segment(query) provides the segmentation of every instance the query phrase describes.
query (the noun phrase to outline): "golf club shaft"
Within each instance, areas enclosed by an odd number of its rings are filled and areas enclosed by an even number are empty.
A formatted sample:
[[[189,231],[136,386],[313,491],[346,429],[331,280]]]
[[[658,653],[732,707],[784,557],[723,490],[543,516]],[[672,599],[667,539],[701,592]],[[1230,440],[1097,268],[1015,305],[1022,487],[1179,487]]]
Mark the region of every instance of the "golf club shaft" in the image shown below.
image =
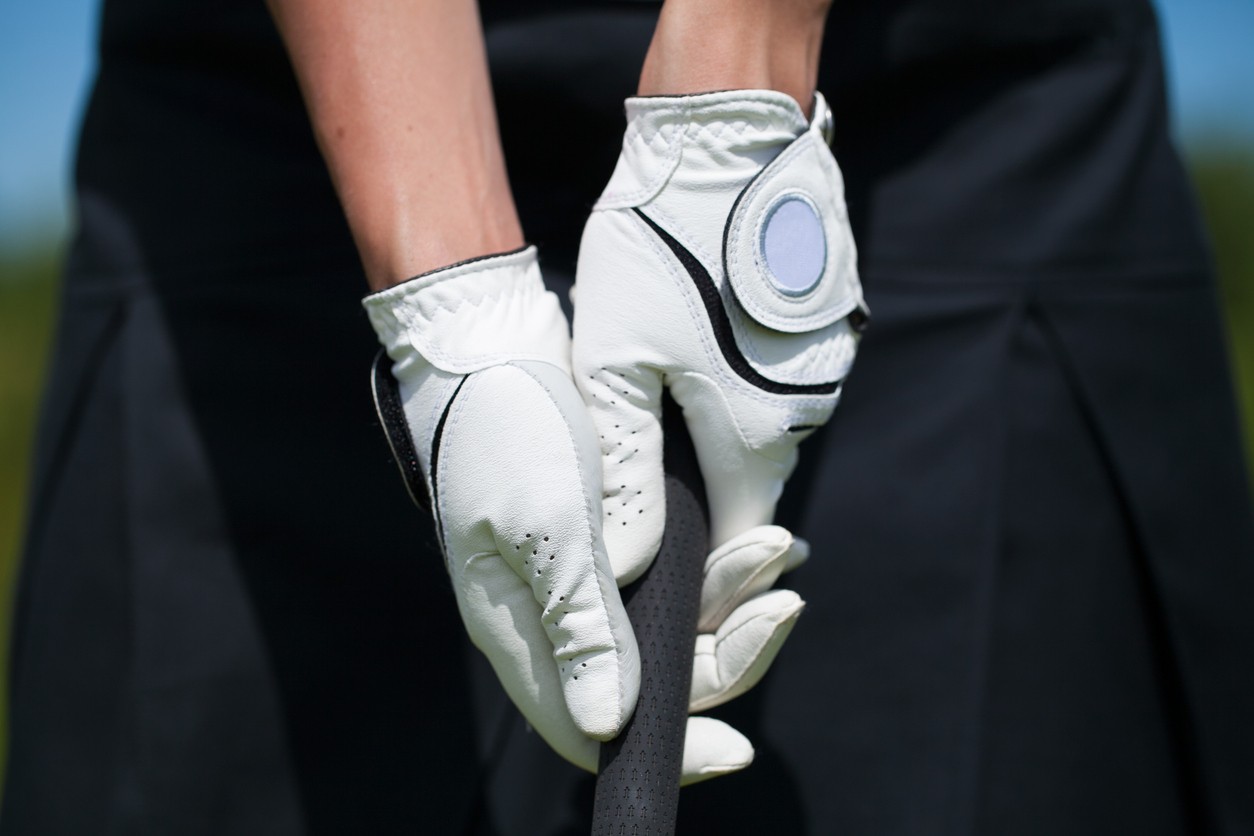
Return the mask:
[[[642,672],[640,697],[634,715],[618,738],[602,745],[594,805],[592,834],[599,836],[622,833],[634,836],[670,836],[675,828],[703,566],[708,548],[708,512],[696,456],[679,408],[668,396],[663,405],[666,481],[666,525],[658,556],[643,578],[624,590],[625,605],[640,647]]]

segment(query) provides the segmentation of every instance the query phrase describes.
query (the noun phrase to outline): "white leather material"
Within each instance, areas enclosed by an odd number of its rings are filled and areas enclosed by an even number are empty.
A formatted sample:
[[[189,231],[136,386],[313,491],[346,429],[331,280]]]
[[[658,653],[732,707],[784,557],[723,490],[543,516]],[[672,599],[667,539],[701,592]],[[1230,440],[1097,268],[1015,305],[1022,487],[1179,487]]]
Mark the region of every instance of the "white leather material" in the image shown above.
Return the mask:
[[[365,307],[388,353],[428,489],[461,613],[472,640],[489,658],[510,695],[537,730],[547,736],[565,724],[592,738],[608,739],[618,732],[634,708],[639,688],[639,654],[604,549],[601,528],[599,452],[594,430],[569,375],[567,326],[554,295],[543,288],[533,248],[445,268],[367,297]]]
[[[695,711],[713,708],[747,691],[760,680],[780,650],[805,606],[794,591],[770,589],[781,573],[804,560],[793,555],[795,543],[787,530],[776,526],[760,526],[736,537],[711,553],[706,563],[689,707]]]
[[[752,688],[771,666],[805,605],[793,591],[769,589],[781,573],[802,563],[809,547],[778,526],[755,527],[712,552],[705,565],[698,633],[696,643],[689,710],[698,711],[718,706]],[[684,752],[682,783],[686,785],[742,769],[752,762],[755,750],[749,740],[722,721],[697,716],[689,718]],[[569,729],[566,737],[549,742],[575,764],[594,771],[598,752],[588,739]]]
[[[681,770],[681,786],[686,786],[746,768],[752,763],[755,753],[753,746],[742,734],[722,721],[708,717],[694,716],[688,718]],[[593,773],[597,771],[600,744],[577,733],[566,738],[546,740],[555,750],[574,765]]]
[[[470,638],[488,659],[509,696],[537,732],[562,756],[587,770],[596,771],[599,741],[615,736],[636,706],[640,673],[638,649],[612,574],[602,535],[601,454],[594,425],[569,374],[569,336],[555,297],[543,288],[533,247],[436,271],[366,298],[364,306],[393,364],[405,418],[427,485],[459,610]],[[743,768],[753,760],[753,748],[741,734],[716,720],[691,718],[685,749],[683,781],[690,783]],[[739,574],[761,575],[773,571],[741,556]],[[760,547],[752,553],[774,567],[780,556]],[[743,586],[736,572],[720,571],[725,586]],[[769,665],[772,649],[747,652]]]
[[[772,91],[732,91],[691,96],[630,99],[623,151],[610,183],[586,225],[578,263],[573,372],[600,434],[604,480],[605,540],[619,582],[639,576],[657,551],[664,522],[660,413],[662,390],[667,387],[683,410],[697,451],[710,502],[713,542],[717,546],[754,527],[770,523],[785,481],[795,466],[799,441],[830,417],[855,356],[858,336],[846,317],[862,301],[839,169],[822,138],[821,118],[809,125],[791,97]],[[773,209],[789,198],[804,199],[821,221],[824,250],[820,277],[802,293],[783,292],[765,260],[761,241]],[[812,253],[797,256],[798,271],[814,260]],[[827,114],[826,104],[816,95],[815,113]]]
[[[465,262],[431,272],[367,297],[364,304],[374,329],[394,360],[405,363],[405,358],[419,357],[440,371],[463,375],[511,360],[533,359],[548,362],[569,371],[569,340],[567,324],[554,295],[543,287],[534,246],[519,251]],[[394,349],[410,349],[401,361],[393,353]]]
[[[827,105],[816,96],[814,125],[808,124],[793,99],[772,91],[733,91],[699,95],[628,100],[623,153],[585,228],[577,270],[573,373],[599,434],[603,478],[603,525],[610,562],[620,583],[639,577],[656,555],[665,521],[661,403],[667,389],[681,408],[698,457],[710,508],[713,550],[706,564],[689,707],[696,712],[722,704],[756,685],[776,657],[805,606],[796,592],[771,588],[781,573],[805,561],[809,546],[771,523],[785,481],[796,465],[800,441],[830,417],[856,353],[858,337],[847,316],[862,303],[839,169],[821,136]],[[711,762],[727,755],[709,774],[731,771],[753,747],[721,724],[689,746]],[[702,771],[685,763],[687,779]]]
[[[736,606],[770,589],[784,572],[794,567],[790,563],[794,548],[798,544],[786,529],[773,525],[761,526],[739,535],[713,551],[706,560],[698,624],[699,633],[712,633],[722,625]]]

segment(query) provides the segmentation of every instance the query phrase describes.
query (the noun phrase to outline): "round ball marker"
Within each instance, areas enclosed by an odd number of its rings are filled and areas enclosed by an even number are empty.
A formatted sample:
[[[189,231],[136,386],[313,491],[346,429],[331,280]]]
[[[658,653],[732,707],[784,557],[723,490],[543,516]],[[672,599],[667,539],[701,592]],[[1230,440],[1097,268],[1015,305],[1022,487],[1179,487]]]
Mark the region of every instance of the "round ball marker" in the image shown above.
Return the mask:
[[[763,254],[772,283],[780,291],[789,295],[802,295],[812,290],[822,277],[826,258],[826,243],[822,221],[809,201],[799,197],[787,197],[774,205],[764,223],[761,236]]]

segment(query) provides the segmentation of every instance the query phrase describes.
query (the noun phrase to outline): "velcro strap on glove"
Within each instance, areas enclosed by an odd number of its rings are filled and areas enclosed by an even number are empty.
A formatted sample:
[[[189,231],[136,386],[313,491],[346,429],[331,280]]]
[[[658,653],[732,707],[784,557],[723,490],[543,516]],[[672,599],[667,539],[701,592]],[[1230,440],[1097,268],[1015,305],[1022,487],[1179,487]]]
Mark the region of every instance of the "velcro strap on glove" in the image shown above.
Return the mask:
[[[662,228],[705,263],[721,293],[735,296],[746,317],[773,332],[799,334],[819,331],[862,309],[857,319],[865,319],[854,242],[846,210],[843,178],[825,138],[831,112],[821,94],[815,93],[814,118],[808,122],[789,96],[773,91],[746,90],[684,96],[635,98],[626,101],[628,124],[618,165],[596,208],[600,210],[635,209]]]
[[[848,222],[843,192],[843,179],[816,123],[787,147],[739,195],[728,220],[723,241],[725,271],[738,301],[755,321],[773,330],[792,333],[813,331],[835,323],[857,308],[862,298],[856,263],[856,250]]]

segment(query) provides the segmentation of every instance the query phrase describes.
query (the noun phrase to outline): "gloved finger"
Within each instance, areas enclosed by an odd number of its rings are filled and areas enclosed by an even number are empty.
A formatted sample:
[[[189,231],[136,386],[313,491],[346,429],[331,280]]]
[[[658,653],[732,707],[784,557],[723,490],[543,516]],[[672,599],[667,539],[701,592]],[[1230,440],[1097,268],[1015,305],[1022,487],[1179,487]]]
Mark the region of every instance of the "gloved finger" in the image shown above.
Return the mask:
[[[755,527],[733,538],[713,551],[706,560],[702,587],[698,631],[711,634],[721,625],[730,612],[746,600],[771,588],[785,568],[795,540],[786,529],[772,525]]]
[[[538,609],[526,585],[515,576],[511,579],[496,570],[497,556],[482,556],[468,565],[468,575],[476,581],[457,597],[464,613],[496,612],[496,620],[475,619],[471,637],[486,655],[510,697],[532,727],[558,755],[589,772],[597,772],[600,744],[577,728],[570,713],[562,706],[562,688],[557,671],[549,662],[533,611]],[[686,785],[742,769],[752,762],[755,750],[745,737],[723,722],[709,718],[689,717],[682,763],[681,784]]]
[[[809,559],[811,552],[811,547],[809,542],[803,538],[794,535],[793,542],[785,556],[785,563],[783,572],[788,573],[798,568]]]
[[[690,694],[690,711],[700,711],[722,704],[744,693],[760,680],[778,653],[804,607],[802,599],[792,590],[773,590],[751,599],[733,611],[715,633],[700,633],[696,641],[692,686]]]
[[[508,696],[534,730],[559,754],[581,765],[587,749],[591,748],[594,768],[596,742],[581,731],[567,707],[559,669],[553,662],[551,643],[541,621],[542,608],[535,601],[530,586],[508,567],[500,555],[488,554],[473,558],[463,566],[455,590],[458,604],[468,633],[473,643],[487,658]]]
[[[717,547],[750,528],[771,523],[784,483],[795,467],[800,435],[765,440],[747,437],[733,415],[726,394],[718,383],[701,374],[686,372],[668,376],[667,382],[675,399],[683,408],[685,420],[696,450],[710,511],[711,543]]]
[[[681,786],[686,786],[743,769],[751,764],[754,756],[754,749],[750,741],[739,732],[722,721],[706,717],[690,717],[688,721],[682,763]]]
[[[602,496],[604,539],[613,570],[619,584],[624,585],[638,578],[653,560],[660,546],[665,520],[665,502],[662,451],[661,408],[662,378],[656,370],[642,365],[602,363],[591,367],[581,363],[576,355],[576,380],[599,436],[604,490]]]
[[[753,746],[745,736],[724,722],[709,717],[688,717],[681,771],[681,786],[686,786],[743,769],[751,764],[755,754]],[[600,744],[586,737],[563,737],[556,738],[563,747],[554,744],[553,738],[544,738],[556,751],[571,763],[589,772],[597,772]]]
[[[554,726],[553,712],[567,712],[581,733],[603,740],[615,736],[633,710],[639,689],[639,652],[600,537],[599,481],[594,431],[569,376],[549,363],[514,361],[469,376],[448,412],[432,470],[451,574],[469,634],[490,661],[510,695],[537,728]]]

